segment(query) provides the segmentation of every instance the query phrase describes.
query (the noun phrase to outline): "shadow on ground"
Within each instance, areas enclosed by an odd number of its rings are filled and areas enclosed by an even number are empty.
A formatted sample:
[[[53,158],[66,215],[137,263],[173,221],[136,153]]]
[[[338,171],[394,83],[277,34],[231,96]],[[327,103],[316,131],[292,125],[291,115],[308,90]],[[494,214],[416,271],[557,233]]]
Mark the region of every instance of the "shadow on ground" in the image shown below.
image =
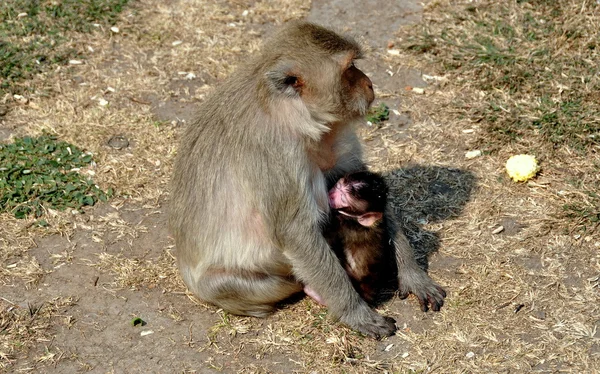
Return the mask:
[[[419,264],[424,270],[428,270],[428,257],[439,249],[440,241],[438,234],[424,229],[423,225],[458,217],[469,200],[476,183],[476,178],[473,173],[465,170],[445,167],[416,165],[397,169],[386,174],[390,190],[390,199],[395,209],[394,213],[396,214],[404,232],[415,251],[415,255]]]

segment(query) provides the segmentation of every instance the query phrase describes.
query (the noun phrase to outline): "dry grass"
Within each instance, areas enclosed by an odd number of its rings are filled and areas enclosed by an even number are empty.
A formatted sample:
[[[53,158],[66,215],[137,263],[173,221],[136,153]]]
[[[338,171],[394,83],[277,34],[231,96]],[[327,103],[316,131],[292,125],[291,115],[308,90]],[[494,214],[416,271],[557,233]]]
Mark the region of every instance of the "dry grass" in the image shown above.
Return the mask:
[[[594,232],[600,219],[599,179],[600,121],[600,6],[594,1],[555,1],[469,2],[453,2],[437,1],[430,4],[423,23],[403,32],[401,44],[406,51],[413,52],[443,73],[450,86],[460,94],[447,103],[451,121],[466,121],[476,124],[482,131],[475,145],[484,151],[504,158],[511,153],[532,153],[544,162],[544,175],[561,182],[553,197],[569,218],[575,219],[580,229]]]
[[[173,158],[182,125],[190,117],[189,110],[236,68],[239,61],[259,47],[267,26],[307,15],[309,1],[284,0],[247,5],[241,1],[168,1],[143,0],[126,9],[118,22],[119,34],[106,29],[87,35],[74,36],[69,44],[84,56],[83,65],[63,66],[51,77],[39,76],[24,84],[53,88],[50,95],[31,89],[26,103],[4,99],[11,109],[0,125],[17,134],[36,135],[46,130],[95,154],[95,181],[104,189],[112,187],[117,195],[107,207],[80,215],[61,213],[48,217],[49,228],[40,228],[6,214],[0,215],[0,263],[0,289],[35,295],[35,288],[66,266],[81,266],[86,285],[99,273],[98,285],[118,302],[125,298],[141,298],[138,309],[149,314],[165,299],[176,298],[176,306],[158,310],[168,318],[167,329],[178,333],[154,353],[175,365],[187,362],[185,371],[260,372],[555,372],[592,373],[600,371],[599,241],[588,213],[574,218],[561,214],[563,205],[575,202],[592,211],[597,198],[589,195],[598,183],[597,145],[591,137],[597,130],[598,101],[591,101],[598,83],[597,69],[583,84],[575,72],[593,71],[597,50],[585,48],[597,34],[598,15],[590,0],[585,7],[569,1],[499,3],[434,1],[427,6],[421,26],[402,30],[399,45],[417,45],[428,38],[436,43],[416,54],[413,48],[379,56],[393,71],[407,65],[444,78],[431,80],[423,95],[403,90],[399,95],[383,92],[387,100],[402,99],[396,110],[412,118],[411,126],[394,126],[395,114],[383,127],[361,129],[371,167],[387,173],[409,235],[421,255],[439,251],[431,259],[430,272],[450,293],[440,314],[421,314],[414,300],[389,302],[381,311],[397,319],[401,328],[396,337],[380,342],[364,338],[328,320],[326,310],[305,299],[285,307],[271,318],[262,320],[232,316],[180,295],[185,291],[176,273],[169,240],[148,242],[154,230],[147,221],[163,215]],[[81,370],[112,369],[87,363],[87,355],[62,349],[67,342],[51,341],[61,328],[70,326],[69,313],[61,312],[77,300],[64,295],[35,312],[10,300],[0,300],[0,366],[5,370],[51,371],[77,361]],[[517,40],[526,11],[537,22],[554,3],[563,13],[546,20],[562,27],[571,26],[581,34],[575,41],[558,38],[562,33],[541,28],[543,39],[527,40],[511,53],[506,52],[510,40],[503,34],[494,37],[497,59],[482,61],[473,51],[474,35],[495,32],[485,25],[505,24],[513,28]],[[503,165],[509,154],[532,151],[542,160],[542,173],[529,184],[514,184],[504,174]],[[580,100],[578,124],[587,126],[581,136],[572,131],[555,143],[550,122],[536,131],[532,122],[555,109],[560,123],[571,114],[561,110],[564,101]],[[41,237],[55,234],[67,238],[73,246],[59,249],[50,256],[51,266],[41,266]],[[516,74],[532,73],[539,84],[546,67],[555,72],[538,86],[526,78],[513,88]],[[119,151],[106,145],[111,137],[123,134],[131,145]],[[547,47],[550,55],[537,55],[530,65],[521,61],[525,52]],[[484,149],[484,155],[468,161],[463,154],[470,149]],[[97,321],[74,320],[72,328],[81,330]],[[549,95],[548,109],[533,97],[536,92]],[[182,116],[161,102],[183,107]],[[497,66],[507,58],[515,60],[503,70]],[[516,137],[499,132],[503,127],[512,130]],[[88,339],[105,330],[88,330]],[[85,244],[99,249],[84,254]],[[560,93],[558,84],[570,87]],[[501,224],[504,232],[492,233]],[[48,287],[61,289],[61,282]]]
[[[0,330],[4,338],[0,340],[0,359],[3,364],[10,362],[23,347],[38,345],[47,345],[53,340],[53,329],[60,325],[70,326],[73,322],[72,318],[67,315],[62,315],[61,310],[76,303],[76,300],[69,298],[56,298],[51,300],[47,303],[36,305],[28,304],[24,307],[18,305],[5,298],[0,298]],[[47,351],[46,354],[36,358],[36,361],[46,363],[51,365],[61,358],[55,353]]]

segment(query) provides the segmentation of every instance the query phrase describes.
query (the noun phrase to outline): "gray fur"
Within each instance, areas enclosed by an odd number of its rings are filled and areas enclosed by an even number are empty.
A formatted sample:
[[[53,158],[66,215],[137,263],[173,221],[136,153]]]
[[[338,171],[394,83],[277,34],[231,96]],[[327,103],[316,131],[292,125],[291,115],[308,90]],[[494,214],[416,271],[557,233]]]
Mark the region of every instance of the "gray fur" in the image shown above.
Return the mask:
[[[360,146],[350,125],[339,138],[335,148],[338,155],[338,164],[325,176],[310,158],[307,150],[315,148],[330,123],[350,123],[361,117],[370,102],[363,103],[360,108],[349,107],[340,88],[339,56],[350,52],[359,57],[360,49],[353,40],[341,37],[326,29],[307,23],[292,23],[265,44],[261,54],[250,61],[221,86],[200,106],[196,120],[186,129],[182,139],[174,169],[170,226],[176,242],[177,262],[184,282],[198,297],[236,314],[264,316],[272,311],[276,303],[302,290],[301,282],[309,285],[324,298],[332,314],[354,329],[372,336],[391,335],[395,330],[394,322],[370,309],[353,288],[349,279],[321,233],[322,220],[328,215],[327,182],[354,169],[363,168]],[[303,80],[302,95],[285,86],[287,73]],[[403,253],[401,257],[408,263],[414,262],[412,254]],[[423,283],[411,275],[412,284]]]

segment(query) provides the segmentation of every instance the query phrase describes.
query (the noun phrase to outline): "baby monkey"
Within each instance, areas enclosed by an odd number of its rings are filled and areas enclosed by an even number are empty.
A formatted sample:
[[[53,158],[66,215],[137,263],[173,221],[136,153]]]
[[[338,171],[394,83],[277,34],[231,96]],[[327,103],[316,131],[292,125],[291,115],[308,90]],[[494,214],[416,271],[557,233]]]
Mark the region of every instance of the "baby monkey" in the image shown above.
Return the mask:
[[[329,203],[331,210],[329,221],[324,230],[324,235],[330,246],[337,256],[350,278],[356,290],[366,302],[373,306],[389,298],[397,288],[397,267],[395,261],[393,244],[388,234],[386,218],[384,213],[387,203],[388,188],[383,178],[378,174],[367,171],[360,171],[351,173],[341,178],[329,192]],[[321,298],[309,289],[305,289],[306,293],[317,301],[322,303]]]

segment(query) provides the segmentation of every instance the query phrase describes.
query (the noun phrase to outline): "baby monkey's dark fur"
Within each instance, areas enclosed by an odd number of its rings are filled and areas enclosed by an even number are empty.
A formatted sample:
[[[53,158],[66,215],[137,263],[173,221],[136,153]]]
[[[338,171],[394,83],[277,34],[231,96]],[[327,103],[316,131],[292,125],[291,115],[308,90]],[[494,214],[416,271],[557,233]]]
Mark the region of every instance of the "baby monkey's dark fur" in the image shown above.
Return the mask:
[[[371,305],[377,305],[390,298],[398,287],[397,276],[397,267],[394,254],[394,248],[390,239],[386,212],[388,188],[384,179],[378,174],[366,170],[349,174],[340,180],[330,192],[330,203],[332,209],[329,223],[325,230],[328,241],[348,274],[355,288],[362,298]],[[336,195],[344,195],[347,206],[339,206],[340,201],[335,199]]]

